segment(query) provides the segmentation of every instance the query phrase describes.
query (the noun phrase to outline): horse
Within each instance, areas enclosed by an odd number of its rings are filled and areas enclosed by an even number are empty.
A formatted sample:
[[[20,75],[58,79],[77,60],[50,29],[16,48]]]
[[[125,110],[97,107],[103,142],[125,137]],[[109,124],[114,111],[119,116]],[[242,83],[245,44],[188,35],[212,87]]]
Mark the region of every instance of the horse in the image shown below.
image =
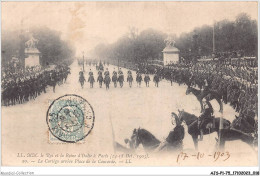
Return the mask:
[[[164,142],[166,143],[161,143],[155,136],[145,129],[141,128],[139,128],[133,130],[133,135],[132,133],[131,140],[132,148],[135,149],[141,144],[142,144],[145,151],[161,151],[162,149],[166,149],[167,151],[171,151],[182,150],[182,139],[181,142],[175,137],[171,136],[172,143]],[[185,135],[183,134],[182,134],[183,136]]]
[[[124,77],[124,75],[119,75],[118,80],[119,83],[121,88],[123,87]]]
[[[198,117],[194,115],[184,111],[180,111],[178,110],[179,111],[179,115],[176,115],[174,112],[173,114],[180,119],[181,122],[185,121],[185,122],[188,127],[188,132],[192,137],[196,151],[198,148],[198,137],[200,134],[200,132],[198,128]],[[204,135],[206,135],[210,134],[214,132],[219,132],[220,117],[219,119],[219,117],[217,118],[212,119],[212,121],[202,128]],[[223,118],[223,125],[224,129],[226,129],[230,127],[231,122]]]
[[[186,91],[186,95],[187,95],[191,93],[193,93],[196,97],[199,102],[200,102],[201,108],[201,113],[203,110],[203,106],[202,102],[203,98],[207,97],[209,101],[214,99],[217,100],[218,104],[219,104],[220,108],[219,112],[223,112],[223,104],[221,100],[221,96],[215,91],[211,90],[207,91],[207,92],[196,89],[189,86],[188,86]]]
[[[222,131],[222,145],[224,149],[225,143],[226,141],[241,140],[241,141],[247,143],[252,149],[256,143],[257,146],[257,137],[249,134],[256,132],[256,130],[257,122],[253,119],[251,117],[251,122],[247,120],[243,117],[236,117],[232,122],[231,124],[229,120],[223,119],[223,127],[224,127]],[[196,151],[197,149],[197,140],[199,133],[199,131],[197,125],[198,120],[196,119],[197,117],[184,111],[179,111],[179,117],[181,121],[185,121],[188,126],[188,133],[192,136],[194,143]],[[220,118],[215,118],[215,131],[214,129],[210,131],[208,129],[208,132],[219,132],[219,128]],[[203,131],[207,133],[207,130]]]
[[[257,128],[258,124],[256,120],[251,117],[243,116],[239,117],[235,116],[236,117],[232,122],[228,131],[224,131],[224,133],[223,135],[225,140],[223,141],[223,145],[225,145],[225,141],[226,141],[240,140],[246,143],[251,147],[253,148],[256,144],[257,147]]]
[[[129,86],[131,89],[133,80],[132,74],[129,74],[127,78],[127,82],[129,82]]]
[[[109,85],[111,81],[111,79],[109,75],[106,75],[104,79],[104,82],[106,86],[106,90],[109,89]]]
[[[97,77],[97,82],[99,82],[99,85],[101,89],[102,87],[102,83],[104,79],[103,78],[102,74],[99,74],[98,79]]]
[[[155,149],[159,146],[161,142],[152,134],[148,131],[146,129],[138,128],[133,130],[133,133],[130,140],[131,140],[133,144],[133,148],[135,149],[141,144],[142,144],[145,151],[151,151]]]
[[[112,79],[113,84],[114,82],[114,86],[116,89],[117,85],[117,75],[115,74],[113,74]]]
[[[115,141],[114,144],[114,148],[115,152],[119,152],[128,153],[126,154],[134,153],[134,149],[130,146],[130,148],[128,148]]]
[[[141,87],[142,75],[141,74],[137,74],[136,77],[137,86],[140,87]]]
[[[94,76],[92,75],[90,75],[88,79],[88,82],[90,82],[90,88],[93,88],[93,84],[95,81]]]

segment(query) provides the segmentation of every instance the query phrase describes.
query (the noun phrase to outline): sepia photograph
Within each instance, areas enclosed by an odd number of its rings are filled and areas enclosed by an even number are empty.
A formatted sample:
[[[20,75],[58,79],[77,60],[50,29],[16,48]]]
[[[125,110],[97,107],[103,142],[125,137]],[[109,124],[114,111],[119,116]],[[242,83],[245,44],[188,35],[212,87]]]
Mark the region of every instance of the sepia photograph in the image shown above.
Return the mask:
[[[17,2],[1,1],[1,167],[11,167],[81,167],[168,167],[175,169],[189,167],[212,167],[208,175],[259,175],[259,170],[227,171],[217,172],[217,167],[259,167],[258,146],[258,11],[259,6],[257,1],[204,1],[200,2],[174,1],[159,2],[125,1],[106,2],[102,1],[80,1],[76,2],[54,1],[49,2],[39,1]],[[34,175],[35,173],[1,171],[1,175]]]

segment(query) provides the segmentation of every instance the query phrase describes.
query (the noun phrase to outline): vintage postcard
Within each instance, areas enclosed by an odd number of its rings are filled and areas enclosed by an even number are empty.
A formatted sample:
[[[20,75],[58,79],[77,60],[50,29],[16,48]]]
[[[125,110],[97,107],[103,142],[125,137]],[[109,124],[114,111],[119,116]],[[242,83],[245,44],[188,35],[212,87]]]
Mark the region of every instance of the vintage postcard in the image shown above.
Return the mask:
[[[258,2],[146,2],[1,2],[2,31],[1,39],[1,166],[169,166],[181,167],[186,166],[258,166]],[[248,174],[260,174],[256,171]]]

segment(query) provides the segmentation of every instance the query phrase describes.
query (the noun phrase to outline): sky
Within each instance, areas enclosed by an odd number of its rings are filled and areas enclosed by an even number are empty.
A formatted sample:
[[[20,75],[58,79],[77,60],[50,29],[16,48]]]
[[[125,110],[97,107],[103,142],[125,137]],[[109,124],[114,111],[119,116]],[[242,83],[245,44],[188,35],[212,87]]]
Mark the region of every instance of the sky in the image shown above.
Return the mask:
[[[37,26],[46,26],[54,30],[60,31],[63,39],[72,42],[76,49],[77,56],[82,55],[83,50],[86,53],[100,43],[112,43],[128,32],[130,27],[136,27],[139,32],[149,28],[152,28],[166,33],[179,35],[184,32],[190,32],[195,28],[205,24],[212,25],[214,21],[224,20],[222,19],[234,20],[239,13],[245,12],[253,19],[258,19],[257,2],[236,2],[231,2],[2,2],[2,30],[11,30],[23,28],[26,31],[30,31],[30,27]]]

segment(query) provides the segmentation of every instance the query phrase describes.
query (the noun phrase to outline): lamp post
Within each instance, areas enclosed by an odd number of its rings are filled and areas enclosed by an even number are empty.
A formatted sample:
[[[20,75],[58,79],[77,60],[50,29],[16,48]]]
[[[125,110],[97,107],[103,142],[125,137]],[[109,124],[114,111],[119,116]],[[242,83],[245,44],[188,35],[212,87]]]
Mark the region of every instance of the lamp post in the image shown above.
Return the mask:
[[[84,51],[82,52],[83,54],[83,72],[85,72],[84,69],[84,63],[85,65],[84,56]]]
[[[215,22],[214,20],[213,27],[213,53],[215,53]]]
[[[118,66],[118,71],[119,69],[119,58],[120,54],[118,52],[117,54],[117,58]]]
[[[223,111],[221,114],[219,126],[219,141],[218,142],[219,146],[218,146],[220,151],[223,151],[224,147],[223,132],[224,132],[223,121]]]
[[[192,55],[191,51],[192,51],[190,47],[189,49],[189,59],[191,63],[192,59]]]
[[[118,70],[119,68],[119,57],[118,59]]]

